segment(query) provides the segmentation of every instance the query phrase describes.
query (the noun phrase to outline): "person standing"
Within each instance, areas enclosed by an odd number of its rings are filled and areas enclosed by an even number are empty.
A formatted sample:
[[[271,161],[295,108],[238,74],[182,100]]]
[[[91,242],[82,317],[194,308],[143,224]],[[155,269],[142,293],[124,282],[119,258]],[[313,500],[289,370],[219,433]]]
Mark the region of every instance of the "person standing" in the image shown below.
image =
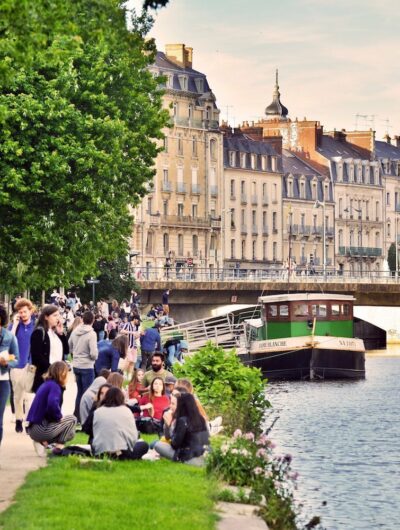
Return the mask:
[[[68,353],[68,344],[64,333],[58,306],[49,304],[43,307],[36,324],[36,326],[31,336],[30,347],[31,362],[36,368],[32,391],[35,393],[43,382],[43,376],[47,371],[50,365],[57,361],[61,361],[67,357]]]
[[[15,429],[17,433],[23,433],[24,405],[24,400],[26,395],[25,380],[25,368],[29,361],[30,353],[30,344],[31,336],[34,330],[34,320],[32,317],[33,309],[33,305],[31,301],[25,298],[20,298],[15,306],[17,313],[14,318],[13,322],[8,329],[17,338],[19,353],[19,360],[17,366],[10,371],[11,397],[11,403],[14,408],[16,420]]]
[[[17,340],[13,334],[6,329],[8,322],[8,315],[6,309],[2,306],[0,306],[0,446],[3,435],[3,419],[5,409],[10,393],[9,368],[13,368],[17,366],[18,362],[19,353]]]
[[[139,368],[146,369],[148,361],[152,356],[156,350],[159,351],[161,350],[161,339],[159,331],[159,325],[157,321],[152,328],[147,328],[143,333],[140,338],[141,346],[141,364]]]
[[[169,297],[170,291],[171,290],[167,289],[163,292],[162,297],[162,306],[164,314],[168,316],[169,314]]]
[[[97,338],[96,333],[93,329],[94,316],[92,312],[88,311],[83,313],[82,319],[83,323],[74,330],[70,337],[68,342],[70,351],[73,357],[73,370],[76,378],[77,390],[77,394],[75,404],[74,414],[80,421],[80,416],[79,409],[82,396],[94,381],[94,364],[98,356]]]

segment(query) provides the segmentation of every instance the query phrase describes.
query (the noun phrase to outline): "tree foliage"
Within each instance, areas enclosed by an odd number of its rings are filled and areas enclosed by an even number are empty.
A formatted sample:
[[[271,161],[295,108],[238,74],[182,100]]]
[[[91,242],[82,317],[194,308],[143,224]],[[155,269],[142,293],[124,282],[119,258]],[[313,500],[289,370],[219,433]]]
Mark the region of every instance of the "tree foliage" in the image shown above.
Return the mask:
[[[161,130],[167,122],[167,112],[162,110],[162,94],[147,67],[154,61],[156,51],[154,42],[144,40],[152,21],[145,15],[139,17],[126,13],[119,0],[75,0],[69,3],[62,0],[0,0],[0,219],[0,289],[46,288],[55,285],[81,284],[88,275],[96,274],[98,260],[112,260],[118,256],[127,254],[127,242],[133,226],[128,205],[135,205],[146,192],[146,184],[154,174],[154,159],[158,151],[156,140],[162,137]]]
[[[95,285],[96,299],[103,298],[107,300],[116,299],[120,302],[125,298],[129,300],[131,294],[131,290],[139,291],[140,287],[135,280],[131,273],[127,259],[123,256],[111,261],[101,260],[98,265],[99,273],[97,277],[99,283]],[[92,299],[92,286],[86,283],[86,286],[79,289],[79,294],[82,302],[87,302]]]

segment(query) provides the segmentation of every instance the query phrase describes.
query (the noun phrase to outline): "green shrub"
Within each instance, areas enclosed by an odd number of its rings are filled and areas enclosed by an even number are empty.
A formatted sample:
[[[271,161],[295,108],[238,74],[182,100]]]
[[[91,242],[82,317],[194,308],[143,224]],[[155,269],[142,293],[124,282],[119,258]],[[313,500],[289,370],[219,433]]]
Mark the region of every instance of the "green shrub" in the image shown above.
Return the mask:
[[[196,393],[211,418],[222,415],[225,434],[231,434],[238,428],[244,431],[260,432],[260,427],[266,409],[271,405],[265,396],[265,388],[266,384],[259,369],[244,366],[234,350],[226,351],[210,342],[192,357],[187,357],[184,366],[174,365],[174,374],[178,377],[186,377],[192,381]]]

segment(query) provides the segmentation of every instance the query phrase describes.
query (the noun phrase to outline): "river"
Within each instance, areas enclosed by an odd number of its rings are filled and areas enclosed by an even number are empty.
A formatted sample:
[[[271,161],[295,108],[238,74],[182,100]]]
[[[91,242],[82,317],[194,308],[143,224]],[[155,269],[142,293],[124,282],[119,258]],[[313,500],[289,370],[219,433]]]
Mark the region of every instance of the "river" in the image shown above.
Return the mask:
[[[289,382],[273,382],[268,385],[268,396],[273,406],[269,414],[269,422],[278,417],[270,436],[278,446],[278,451],[293,454],[293,469],[299,473],[296,501],[303,504],[302,512],[305,519],[318,514],[322,519],[322,526],[328,530],[398,530],[400,526],[400,345],[388,347],[386,351],[369,352],[366,357],[366,379],[361,381]]]

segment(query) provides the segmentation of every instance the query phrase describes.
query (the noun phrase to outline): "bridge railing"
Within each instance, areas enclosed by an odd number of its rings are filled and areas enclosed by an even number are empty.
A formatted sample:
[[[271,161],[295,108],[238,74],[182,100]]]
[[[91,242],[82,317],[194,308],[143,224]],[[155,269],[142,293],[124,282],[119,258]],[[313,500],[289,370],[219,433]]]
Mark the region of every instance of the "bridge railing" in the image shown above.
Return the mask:
[[[245,282],[268,281],[324,282],[385,283],[400,283],[400,273],[397,277],[389,271],[365,271],[352,273],[348,271],[339,271],[329,268],[324,275],[322,267],[316,267],[315,269],[291,271],[288,279],[288,271],[281,267],[277,268],[255,269],[233,269],[229,268],[221,269],[193,268],[184,267],[170,268],[160,268],[150,267],[142,270],[140,269],[136,270],[135,276],[138,281],[142,281],[207,282],[214,281],[218,282],[227,281],[241,281]]]

